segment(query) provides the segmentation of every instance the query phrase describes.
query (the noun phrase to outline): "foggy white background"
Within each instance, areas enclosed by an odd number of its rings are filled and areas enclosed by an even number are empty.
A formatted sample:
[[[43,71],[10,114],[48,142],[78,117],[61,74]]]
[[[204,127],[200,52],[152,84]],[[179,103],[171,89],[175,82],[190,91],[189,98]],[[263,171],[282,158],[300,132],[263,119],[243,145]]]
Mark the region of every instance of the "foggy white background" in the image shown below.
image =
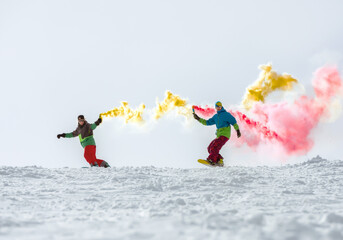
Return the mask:
[[[256,80],[259,74],[258,65],[271,62],[278,73],[289,72],[304,85],[308,94],[312,94],[311,80],[313,71],[327,63],[336,63],[342,75],[343,59],[343,1],[118,1],[25,1],[1,0],[0,5],[0,96],[1,112],[0,165],[20,166],[35,165],[46,167],[76,167],[87,166],[78,138],[57,140],[56,134],[73,131],[77,124],[76,117],[83,113],[89,122],[94,122],[100,113],[121,105],[120,101],[126,100],[134,109],[144,102],[148,110],[154,108],[156,97],[162,100],[167,89],[189,100],[189,104],[212,104],[220,99],[227,106],[239,104],[247,86]],[[183,117],[175,117],[168,115],[146,130],[141,130],[132,125],[125,125],[122,119],[107,120],[94,131],[98,158],[106,160],[113,166],[140,166],[144,165],[186,167],[196,167],[198,158],[207,156],[207,146],[214,137],[215,127],[205,127],[194,121],[185,126]],[[343,121],[342,116],[335,123],[319,125],[312,135],[317,145],[306,155],[292,160],[298,161],[319,155],[328,159],[342,159]],[[229,142],[222,151],[227,163],[244,164],[263,164],[264,154],[257,155],[247,148],[237,149]]]

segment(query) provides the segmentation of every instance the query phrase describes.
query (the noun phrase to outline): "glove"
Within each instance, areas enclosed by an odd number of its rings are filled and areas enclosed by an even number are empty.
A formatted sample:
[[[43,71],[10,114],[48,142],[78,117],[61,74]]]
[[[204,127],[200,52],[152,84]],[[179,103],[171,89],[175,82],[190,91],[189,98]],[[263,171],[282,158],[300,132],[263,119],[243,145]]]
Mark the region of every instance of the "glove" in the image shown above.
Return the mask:
[[[193,117],[197,120],[198,120],[199,122],[200,118],[197,114],[193,113]]]
[[[240,138],[241,137],[241,133],[239,129],[237,131],[237,137]]]
[[[59,140],[61,136],[62,137],[65,138],[66,136],[66,134],[64,132],[63,134],[58,134],[57,137]]]
[[[97,121],[95,123],[98,127],[102,121],[102,118],[100,116]]]

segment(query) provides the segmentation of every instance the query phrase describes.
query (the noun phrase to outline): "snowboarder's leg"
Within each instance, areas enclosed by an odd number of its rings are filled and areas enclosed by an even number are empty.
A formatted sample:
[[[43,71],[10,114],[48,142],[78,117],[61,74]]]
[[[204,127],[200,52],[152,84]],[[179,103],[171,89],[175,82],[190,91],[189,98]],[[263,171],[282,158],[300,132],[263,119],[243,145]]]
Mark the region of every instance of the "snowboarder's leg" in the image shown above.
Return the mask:
[[[214,145],[217,139],[214,139],[209,145],[207,149],[209,154],[211,154],[212,148],[213,150],[213,145]],[[216,163],[214,162],[213,161],[213,160],[208,157],[207,159],[212,165]]]
[[[104,160],[98,159],[96,157],[96,147],[94,144],[94,156],[95,160],[94,160],[97,164],[99,167],[103,167],[103,164]]]
[[[213,141],[211,143],[209,147],[209,152],[210,154],[207,159],[211,160],[213,163],[217,163],[218,160],[222,158],[222,157],[219,153],[219,152],[224,145],[228,140],[228,138],[224,136],[221,136],[219,137]]]
[[[209,154],[211,153],[211,148],[212,150],[213,145],[217,139],[214,139],[209,145],[207,149]]]
[[[98,165],[96,166],[107,168],[111,166],[105,161],[100,159],[97,159],[95,154],[96,152],[96,146],[94,146],[94,151],[95,163]]]
[[[92,145],[89,145],[85,147],[84,150],[84,157],[88,163],[92,166],[94,162],[95,156],[95,152],[93,155],[93,152]]]
[[[102,166],[105,164],[101,164],[105,161],[96,158],[96,146],[94,145],[89,145],[85,147],[85,152],[84,156],[88,163],[92,166]]]

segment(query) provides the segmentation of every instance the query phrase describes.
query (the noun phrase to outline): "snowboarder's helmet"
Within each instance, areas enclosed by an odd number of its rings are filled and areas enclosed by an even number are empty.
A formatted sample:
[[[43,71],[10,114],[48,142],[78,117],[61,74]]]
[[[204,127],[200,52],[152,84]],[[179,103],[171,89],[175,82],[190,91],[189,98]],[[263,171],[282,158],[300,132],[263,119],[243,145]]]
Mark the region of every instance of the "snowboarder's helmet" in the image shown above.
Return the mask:
[[[218,100],[215,104],[215,107],[222,107],[222,103],[219,101]]]
[[[83,120],[85,119],[84,116],[85,115],[80,115],[79,114],[78,119]]]

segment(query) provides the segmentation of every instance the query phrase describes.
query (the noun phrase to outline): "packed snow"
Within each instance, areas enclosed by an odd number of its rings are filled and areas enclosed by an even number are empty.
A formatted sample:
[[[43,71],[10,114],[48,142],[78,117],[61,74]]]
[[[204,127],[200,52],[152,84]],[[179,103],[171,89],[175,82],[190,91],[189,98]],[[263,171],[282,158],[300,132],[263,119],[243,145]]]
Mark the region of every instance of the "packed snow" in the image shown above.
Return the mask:
[[[222,168],[210,168],[202,167],[190,169],[158,168],[154,167],[86,168],[70,168],[50,169],[33,166],[27,167],[0,167],[0,239],[45,239],[189,239],[217,239],[343,239],[343,160],[327,160],[317,157],[306,162],[278,167],[260,166],[250,167],[234,166]]]

